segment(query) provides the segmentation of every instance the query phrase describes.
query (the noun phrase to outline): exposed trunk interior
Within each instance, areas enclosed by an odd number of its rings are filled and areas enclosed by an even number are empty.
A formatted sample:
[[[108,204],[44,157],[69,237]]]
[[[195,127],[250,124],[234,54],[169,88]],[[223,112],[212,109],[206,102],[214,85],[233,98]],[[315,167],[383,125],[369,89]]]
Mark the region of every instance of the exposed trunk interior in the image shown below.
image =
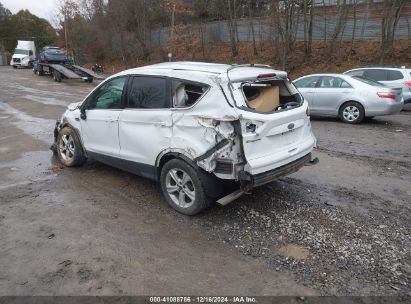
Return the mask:
[[[268,113],[286,109],[298,107],[302,104],[302,100],[301,96],[291,83],[285,80],[275,80],[269,82],[247,83],[243,84],[242,88],[246,99],[246,103],[247,107],[257,112],[264,113]]]

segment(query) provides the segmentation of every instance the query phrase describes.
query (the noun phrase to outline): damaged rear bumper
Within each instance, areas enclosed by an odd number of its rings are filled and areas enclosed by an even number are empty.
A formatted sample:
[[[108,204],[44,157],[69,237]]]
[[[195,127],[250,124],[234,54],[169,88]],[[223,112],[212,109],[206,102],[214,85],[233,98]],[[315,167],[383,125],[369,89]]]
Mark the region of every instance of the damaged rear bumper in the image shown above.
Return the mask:
[[[224,197],[217,201],[220,205],[225,205],[236,199],[245,193],[251,190],[255,187],[261,186],[265,184],[269,183],[281,177],[288,175],[297,171],[304,166],[309,166],[317,164],[319,162],[318,158],[311,159],[313,158],[310,152],[304,156],[294,161],[275,169],[255,175],[252,175],[244,171],[240,172],[240,181],[241,189]]]
[[[273,170],[265,172],[252,176],[253,187],[257,187],[271,182],[283,176],[288,175],[297,171],[305,165],[309,165],[315,162],[318,162],[318,159],[311,160],[311,152],[301,158]]]

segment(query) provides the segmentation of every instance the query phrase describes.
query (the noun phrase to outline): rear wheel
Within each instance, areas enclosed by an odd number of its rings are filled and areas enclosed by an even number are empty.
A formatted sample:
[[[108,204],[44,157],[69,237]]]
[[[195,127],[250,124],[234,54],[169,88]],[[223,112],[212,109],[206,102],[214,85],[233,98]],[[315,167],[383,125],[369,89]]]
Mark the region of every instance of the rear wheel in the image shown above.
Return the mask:
[[[84,156],[82,147],[79,139],[73,129],[69,127],[65,127],[60,130],[57,139],[57,154],[60,160],[64,165],[69,167],[76,166],[83,164],[85,160],[85,156]]]
[[[362,105],[356,102],[346,102],[340,109],[340,119],[344,122],[346,123],[355,124],[359,123],[364,119],[365,113],[364,109]]]
[[[162,169],[160,179],[161,188],[164,196],[169,205],[174,209],[179,212],[186,215],[196,215],[210,206],[211,201],[207,196],[205,192],[205,188],[201,179],[198,171],[185,162],[179,159],[173,159],[165,164]]]
[[[62,80],[61,76],[60,72],[59,72],[56,70],[54,70],[53,73],[53,77],[54,81],[59,82],[61,82],[61,78]]]

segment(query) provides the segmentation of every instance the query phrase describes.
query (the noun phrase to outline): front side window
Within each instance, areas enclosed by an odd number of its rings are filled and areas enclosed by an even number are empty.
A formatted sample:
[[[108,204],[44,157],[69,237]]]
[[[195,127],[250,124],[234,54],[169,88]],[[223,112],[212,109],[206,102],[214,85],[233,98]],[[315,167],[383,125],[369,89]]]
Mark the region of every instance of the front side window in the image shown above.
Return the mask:
[[[121,104],[122,96],[124,87],[127,77],[121,77],[110,80],[101,86],[94,92],[90,101],[88,104],[88,109],[121,109]]]
[[[311,76],[313,77],[307,77],[299,80],[295,82],[294,81],[294,85],[298,88],[314,88],[316,85],[319,77],[315,76]]]
[[[140,76],[136,77],[133,77],[128,93],[128,104],[127,108],[144,109],[154,109],[169,108],[170,104],[167,92],[167,82],[165,78],[155,77],[151,77]]]
[[[176,80],[172,80],[173,103],[174,107],[180,108],[181,107],[189,107],[195,104],[198,99],[205,93],[208,87],[204,85],[196,84],[189,83],[185,81]]]

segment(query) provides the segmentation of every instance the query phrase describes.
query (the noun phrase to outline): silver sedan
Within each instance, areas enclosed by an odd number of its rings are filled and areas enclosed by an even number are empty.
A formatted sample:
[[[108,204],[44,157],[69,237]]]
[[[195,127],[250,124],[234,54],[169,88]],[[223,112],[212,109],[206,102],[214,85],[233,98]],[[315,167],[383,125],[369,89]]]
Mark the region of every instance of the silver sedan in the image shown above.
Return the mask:
[[[296,86],[308,103],[313,116],[318,116],[339,117],[343,122],[350,123],[360,123],[366,117],[370,117],[393,114],[401,111],[403,107],[402,88],[390,88],[381,83],[361,77],[338,74],[312,74],[300,78],[294,81],[294,85]]]

